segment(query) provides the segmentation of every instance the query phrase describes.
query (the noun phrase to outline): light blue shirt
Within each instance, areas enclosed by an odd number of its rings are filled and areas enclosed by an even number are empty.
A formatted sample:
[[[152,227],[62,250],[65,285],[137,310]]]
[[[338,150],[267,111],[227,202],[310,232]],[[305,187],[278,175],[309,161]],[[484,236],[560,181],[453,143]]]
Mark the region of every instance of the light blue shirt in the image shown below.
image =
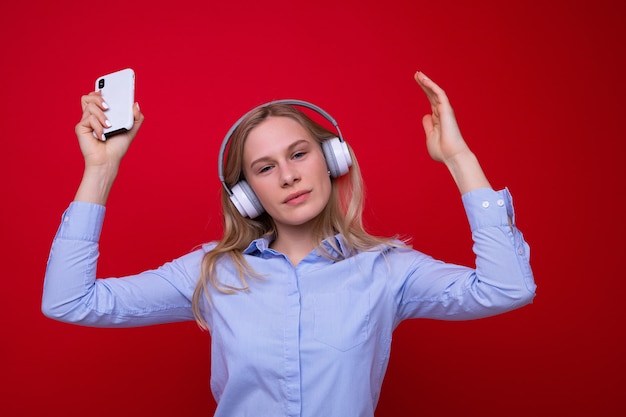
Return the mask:
[[[313,251],[294,267],[286,256],[270,248],[270,239],[254,240],[245,251],[246,261],[265,278],[249,281],[250,290],[229,295],[214,291],[205,309],[205,317],[211,329],[211,388],[217,404],[216,416],[270,416],[333,417],[373,416],[388,362],[393,331],[402,320],[413,318],[456,320],[474,319],[502,313],[530,303],[536,291],[529,261],[529,248],[517,228],[509,226],[509,216],[515,222],[512,201],[508,190],[478,189],[462,196],[472,232],[476,262],[476,269],[441,262],[413,249],[385,249],[360,253],[341,261],[333,261]],[[47,316],[62,321],[97,327],[131,327],[192,320],[191,299],[198,278],[202,259],[211,244],[153,270],[120,279],[96,279],[98,243],[105,212],[104,206],[75,202],[66,210],[51,249],[44,287],[42,310]],[[225,260],[218,265],[218,277],[226,284],[241,286],[238,275],[231,261]],[[339,235],[334,238],[343,250],[343,238]]]

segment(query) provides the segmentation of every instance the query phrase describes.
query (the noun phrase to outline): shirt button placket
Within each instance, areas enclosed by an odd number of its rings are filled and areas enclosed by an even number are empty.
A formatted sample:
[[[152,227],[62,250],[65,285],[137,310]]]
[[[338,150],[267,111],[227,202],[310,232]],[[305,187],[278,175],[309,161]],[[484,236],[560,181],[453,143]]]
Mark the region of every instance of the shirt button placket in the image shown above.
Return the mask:
[[[287,415],[291,417],[299,417],[301,414],[301,408],[302,400],[301,395],[300,354],[300,327],[301,299],[296,270],[291,264],[287,258],[286,260],[289,264],[289,278],[287,284],[287,298],[285,316],[284,339],[285,367],[285,374],[287,401]]]

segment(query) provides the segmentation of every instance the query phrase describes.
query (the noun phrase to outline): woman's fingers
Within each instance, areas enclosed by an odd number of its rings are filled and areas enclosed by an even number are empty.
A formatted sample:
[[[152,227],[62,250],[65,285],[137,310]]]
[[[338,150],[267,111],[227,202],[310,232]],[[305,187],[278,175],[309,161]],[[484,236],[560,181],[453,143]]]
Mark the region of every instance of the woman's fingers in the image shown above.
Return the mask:
[[[105,140],[104,133],[104,129],[112,125],[106,116],[105,112],[108,108],[107,104],[103,100],[100,92],[92,92],[81,97],[81,106],[83,110],[83,115],[76,130],[80,134],[87,134],[90,129],[92,134],[96,139]]]
[[[87,106],[92,103],[95,103],[98,107],[104,111],[108,109],[108,105],[104,100],[102,96],[100,91],[95,91],[81,97],[81,102],[82,110],[85,111]]]
[[[414,76],[415,79],[425,93],[434,111],[441,105],[447,107],[451,107],[447,95],[443,89],[437,84],[428,77],[421,71],[417,71]]]
[[[426,94],[429,101],[434,107],[438,102],[438,98],[436,93],[433,88],[437,85],[429,79],[425,74],[419,71],[415,73],[414,77],[418,84]]]
[[[137,132],[143,122],[144,118],[143,112],[142,114],[138,103],[137,102],[133,105],[133,109],[134,123],[130,133],[135,136]]]

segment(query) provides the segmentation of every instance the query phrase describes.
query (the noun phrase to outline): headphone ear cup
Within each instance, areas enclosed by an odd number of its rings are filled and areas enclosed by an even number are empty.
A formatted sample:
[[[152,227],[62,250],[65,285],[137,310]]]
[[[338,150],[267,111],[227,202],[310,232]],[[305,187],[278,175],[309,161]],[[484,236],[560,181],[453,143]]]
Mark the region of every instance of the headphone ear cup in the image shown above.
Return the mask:
[[[332,177],[335,178],[339,177],[345,174],[349,171],[349,168],[352,164],[352,160],[346,142],[340,140],[339,138],[335,137],[336,138],[329,139],[322,142],[322,148],[330,172]]]
[[[232,187],[232,193],[229,197],[242,216],[251,218],[255,218],[264,212],[264,209],[255,193],[246,181],[240,181]]]

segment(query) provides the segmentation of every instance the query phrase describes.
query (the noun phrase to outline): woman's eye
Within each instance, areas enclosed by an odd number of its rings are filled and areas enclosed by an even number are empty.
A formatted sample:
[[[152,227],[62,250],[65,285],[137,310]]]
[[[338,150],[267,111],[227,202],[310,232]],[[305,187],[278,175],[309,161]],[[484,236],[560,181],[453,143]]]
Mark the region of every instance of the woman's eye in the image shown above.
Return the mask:
[[[259,173],[264,173],[270,170],[271,168],[271,166],[263,166],[259,171]]]
[[[306,152],[296,152],[295,154],[294,152],[293,159],[297,159],[301,158],[305,156]]]

